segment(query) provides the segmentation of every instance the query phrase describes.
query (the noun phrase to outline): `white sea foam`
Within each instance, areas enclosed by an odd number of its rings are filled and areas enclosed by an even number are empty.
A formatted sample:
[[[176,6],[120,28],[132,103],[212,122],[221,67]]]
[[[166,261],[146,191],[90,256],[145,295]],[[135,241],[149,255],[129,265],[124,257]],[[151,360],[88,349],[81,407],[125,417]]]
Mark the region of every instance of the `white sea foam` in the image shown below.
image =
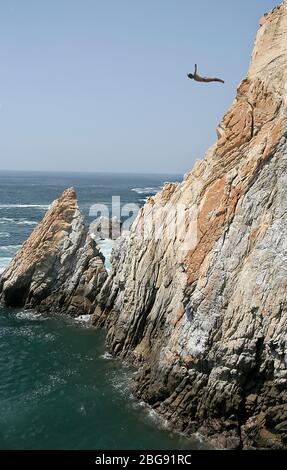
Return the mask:
[[[45,210],[49,209],[50,206],[49,205],[37,204],[0,204],[0,209],[10,209],[17,208],[34,208],[38,209]]]
[[[5,257],[10,256],[14,256],[19,249],[20,249],[22,245],[9,245],[5,246],[0,246],[0,258],[1,256]]]
[[[6,232],[0,232],[0,238],[9,238],[11,236],[10,233]]]
[[[168,429],[169,428],[169,424],[167,420],[158,413],[149,405],[143,401],[140,401],[134,400],[132,404],[132,408],[136,410],[140,409],[143,411],[145,418],[154,422],[158,428],[164,429]]]
[[[84,323],[89,323],[91,319],[91,315],[87,314],[88,315],[79,315],[79,316],[75,318],[75,322],[76,321]]]
[[[162,189],[162,186],[157,186],[159,187],[155,187],[137,188],[133,188],[130,190],[139,194],[151,194],[149,195],[155,194]]]
[[[104,256],[105,258],[105,266],[108,272],[110,272],[112,267],[111,264],[111,254],[113,246],[113,240],[109,239],[105,239],[103,240],[97,240],[96,242],[100,250]]]
[[[103,355],[99,356],[103,359],[108,360],[112,360],[113,358],[113,357],[110,353],[106,351]]]
[[[29,320],[33,321],[38,320],[36,321],[43,320],[47,320],[47,317],[44,317],[40,314],[33,312],[35,311],[30,311],[29,310],[25,311],[21,311],[16,314],[16,316],[18,319],[25,320]]]
[[[5,270],[9,264],[11,262],[12,258],[4,257],[0,257],[0,274],[2,274]]]
[[[5,270],[11,261],[18,250],[21,246],[22,245],[9,245],[7,246],[0,246],[0,274],[2,274]]]
[[[16,225],[26,225],[33,226],[38,225],[38,223],[34,221],[25,220],[24,218],[24,220],[16,221],[15,222]]]
[[[38,225],[38,223],[34,221],[32,221],[22,218],[18,219],[12,218],[3,217],[1,218],[0,219],[0,224],[3,225],[7,224],[20,225]]]
[[[109,380],[112,386],[119,394],[123,396],[132,398],[131,389],[131,380],[132,374],[129,370],[125,371],[121,370],[121,371],[120,375],[117,370],[116,372],[112,371],[109,377]]]
[[[4,246],[0,246],[0,249],[8,251],[16,249],[18,249],[23,245],[2,245]]]

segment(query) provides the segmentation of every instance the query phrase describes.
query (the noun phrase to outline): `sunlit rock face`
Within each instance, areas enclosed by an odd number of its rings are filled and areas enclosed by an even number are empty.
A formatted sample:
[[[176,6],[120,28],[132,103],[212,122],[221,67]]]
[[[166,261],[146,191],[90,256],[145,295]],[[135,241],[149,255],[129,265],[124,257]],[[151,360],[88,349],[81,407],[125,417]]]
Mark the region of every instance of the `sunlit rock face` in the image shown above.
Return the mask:
[[[1,302],[7,306],[33,308],[48,312],[62,311],[73,315],[88,314],[94,310],[96,297],[107,275],[104,266],[104,259],[93,240],[89,235],[78,206],[75,190],[71,188],[65,191],[60,198],[53,202],[44,218],[18,252],[0,279],[0,294]]]
[[[136,393],[169,419],[174,426],[191,434],[198,431],[207,436],[218,447],[239,448],[266,447],[279,448],[287,445],[287,412],[286,405],[287,371],[286,341],[287,319],[287,101],[287,0],[262,18],[248,74],[238,87],[236,99],[218,127],[218,140],[179,185],[166,185],[162,192],[149,199],[137,217],[130,234],[119,239],[114,250],[112,274],[103,287],[95,314],[95,322],[108,325],[108,343],[114,354],[131,359],[140,365],[136,381]],[[167,235],[168,228],[175,221],[171,210],[166,217],[165,208],[179,204],[196,213],[196,222],[190,230],[197,240],[189,246],[184,246],[185,240],[180,232],[171,240]],[[165,221],[162,238],[157,239],[151,226],[151,235],[145,239],[141,236],[144,226],[151,217],[159,222]]]

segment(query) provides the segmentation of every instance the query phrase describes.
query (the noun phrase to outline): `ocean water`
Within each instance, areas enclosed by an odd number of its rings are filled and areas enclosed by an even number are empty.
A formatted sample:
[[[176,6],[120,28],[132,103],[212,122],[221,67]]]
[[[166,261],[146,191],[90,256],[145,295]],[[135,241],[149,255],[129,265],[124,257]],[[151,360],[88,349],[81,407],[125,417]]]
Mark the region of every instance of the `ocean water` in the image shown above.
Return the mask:
[[[65,316],[39,316],[34,312],[12,309],[0,308],[0,449],[193,449],[203,447],[202,442],[188,440],[167,430],[166,424],[148,408],[134,399],[131,392],[133,369],[110,357],[105,350],[105,332],[87,326],[84,322],[75,321]],[[90,205],[100,202],[110,206],[112,195],[120,196],[123,203],[131,202],[143,204],[145,198],[160,189],[164,182],[180,180],[181,176],[115,175],[101,174],[95,175],[20,173],[1,172],[0,177],[0,272],[4,270],[8,263],[43,216],[49,205],[66,187],[75,186],[81,208],[88,224]],[[102,240],[101,248],[106,257],[108,268],[111,245],[110,240]]]

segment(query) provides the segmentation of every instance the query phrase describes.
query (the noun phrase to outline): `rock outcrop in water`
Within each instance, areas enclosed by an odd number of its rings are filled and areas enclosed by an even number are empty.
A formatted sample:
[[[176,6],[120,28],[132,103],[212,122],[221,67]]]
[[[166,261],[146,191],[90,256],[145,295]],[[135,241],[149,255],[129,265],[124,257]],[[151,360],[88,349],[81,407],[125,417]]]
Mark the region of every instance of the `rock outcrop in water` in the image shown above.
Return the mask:
[[[78,206],[75,190],[71,188],[66,190],[58,200],[54,201],[44,218],[18,252],[0,279],[0,296],[1,302],[8,306],[17,307],[36,308],[41,311],[53,312],[60,311],[74,315],[89,314],[94,310],[96,297],[107,276],[104,266],[104,257],[99,251],[94,241],[89,235]]]
[[[287,318],[287,42],[287,0],[262,18],[248,75],[239,85],[235,101],[218,128],[218,141],[180,184],[166,186],[163,191],[148,200],[138,216],[130,235],[119,240],[113,256],[113,270],[100,295],[101,308],[96,309],[95,322],[108,325],[108,341],[111,351],[116,355],[129,358],[141,365],[136,380],[136,394],[149,403],[179,429],[189,434],[199,432],[207,436],[217,447],[242,448],[263,447],[280,448],[287,445],[287,371],[286,340]],[[167,217],[164,209],[169,205],[182,204],[197,211],[197,242],[189,250],[183,249],[183,240],[180,234],[170,240],[165,233],[174,221],[171,211]],[[165,220],[164,236],[158,240],[153,232],[147,240],[142,237],[142,226],[153,217],[156,221]]]

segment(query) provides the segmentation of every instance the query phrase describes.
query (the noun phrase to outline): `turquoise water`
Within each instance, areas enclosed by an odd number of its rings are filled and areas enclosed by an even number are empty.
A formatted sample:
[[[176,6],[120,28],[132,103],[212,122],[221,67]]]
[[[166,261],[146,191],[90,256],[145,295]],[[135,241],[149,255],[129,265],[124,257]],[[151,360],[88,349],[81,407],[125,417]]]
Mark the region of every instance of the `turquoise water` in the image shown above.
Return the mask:
[[[90,328],[64,316],[39,317],[34,313],[0,308],[0,449],[164,449],[197,448],[202,445],[198,442],[188,441],[176,435],[169,433],[151,411],[134,400],[131,395],[132,369],[106,356],[104,342],[104,332]],[[0,274],[43,216],[49,205],[66,187],[75,186],[78,195],[80,207],[89,223],[89,207],[96,202],[110,204],[112,195],[121,196],[122,203],[133,202],[142,205],[145,198],[160,188],[166,180],[177,180],[181,177],[126,175],[98,175],[6,173],[0,173]],[[108,259],[111,242],[106,240],[101,243],[101,248]],[[107,258],[107,267],[111,266]]]

